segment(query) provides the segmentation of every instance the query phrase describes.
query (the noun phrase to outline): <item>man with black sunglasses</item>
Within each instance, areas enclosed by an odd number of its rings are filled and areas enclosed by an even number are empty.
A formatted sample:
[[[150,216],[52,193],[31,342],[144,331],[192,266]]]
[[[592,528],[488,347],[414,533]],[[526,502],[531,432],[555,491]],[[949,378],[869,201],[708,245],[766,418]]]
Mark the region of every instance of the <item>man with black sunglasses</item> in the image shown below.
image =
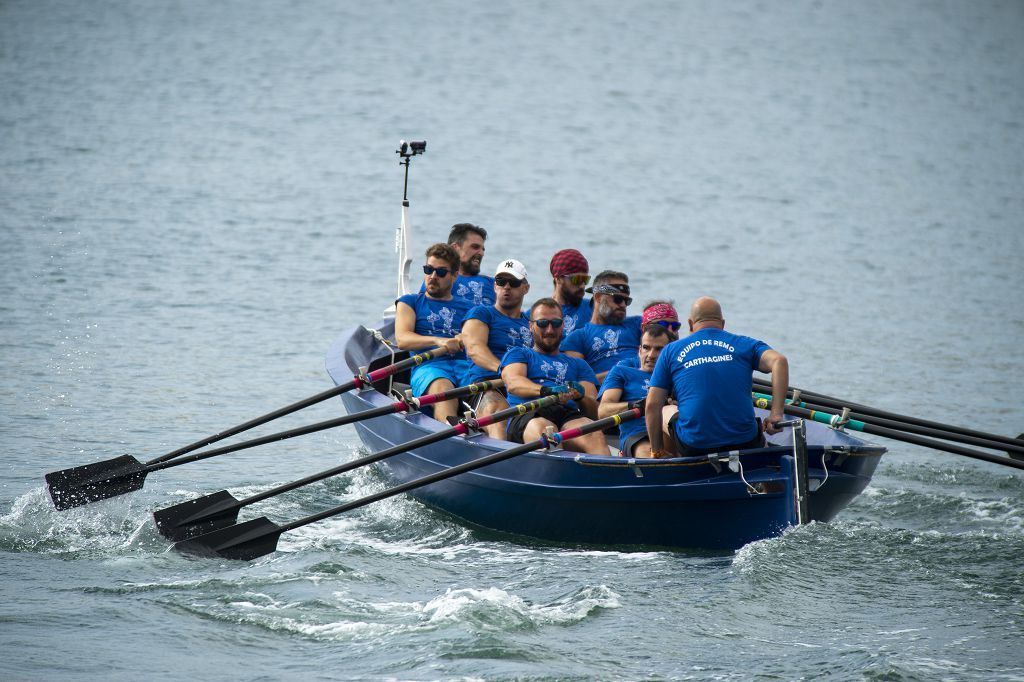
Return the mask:
[[[621,272],[606,270],[595,276],[593,287],[586,290],[594,294],[591,320],[567,336],[561,346],[562,351],[571,356],[584,359],[596,373],[599,383],[608,371],[620,361],[636,355],[640,344],[641,330],[641,318],[637,316],[626,317],[627,306],[632,303],[627,275]]]
[[[552,298],[542,298],[533,304],[530,315],[534,348],[515,347],[507,351],[501,362],[500,371],[508,393],[509,405],[518,405],[541,396],[563,394],[567,401],[511,417],[507,429],[508,439],[520,443],[534,440],[540,437],[549,426],[559,430],[581,426],[596,417],[596,379],[592,370],[583,360],[567,356],[559,351],[563,324],[560,304]],[[569,450],[607,456],[609,449],[602,433],[596,432],[565,442],[564,447]]]
[[[530,347],[533,342],[528,315],[522,311],[523,300],[530,288],[525,267],[518,260],[508,259],[500,263],[494,278],[494,292],[497,300],[493,306],[477,306],[471,309],[464,320],[461,337],[471,362],[461,380],[463,385],[499,378],[500,359],[513,347]],[[485,416],[508,407],[504,392],[491,390],[470,400],[477,416]],[[506,434],[505,422],[499,422],[484,428],[491,437],[505,440]]]
[[[452,289],[459,267],[459,255],[450,245],[438,243],[428,248],[424,267],[424,292],[417,294],[408,294],[399,298],[396,304],[395,331],[396,342],[402,350],[421,351],[437,347],[447,348],[449,354],[418,365],[411,372],[411,385],[414,396],[444,391],[456,387],[468,364],[459,335],[465,316],[473,306],[468,300],[452,296]],[[455,399],[434,405],[434,418],[446,423],[448,416],[457,416],[458,402]]]

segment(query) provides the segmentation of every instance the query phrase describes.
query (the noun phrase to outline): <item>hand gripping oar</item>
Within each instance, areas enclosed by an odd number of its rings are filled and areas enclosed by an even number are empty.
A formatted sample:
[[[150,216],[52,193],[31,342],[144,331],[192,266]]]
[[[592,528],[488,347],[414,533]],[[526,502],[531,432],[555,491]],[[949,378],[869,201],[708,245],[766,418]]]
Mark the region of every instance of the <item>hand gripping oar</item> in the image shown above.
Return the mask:
[[[870,415],[854,411],[842,414],[847,418],[857,420],[864,423],[916,434],[1002,451],[1017,459],[1024,455],[1024,445],[1010,445],[984,438],[962,434],[958,432],[935,428],[931,428],[909,423]],[[813,398],[807,401],[794,402],[787,400],[787,404],[811,410],[827,408],[831,406],[819,404]],[[754,399],[771,400],[770,395],[754,392]]]
[[[850,419],[842,425],[847,428],[862,432],[938,450],[1017,468],[1024,469],[1024,462],[939,441],[914,435],[893,429],[867,424],[861,421]],[[803,417],[822,423],[834,426],[841,422],[841,415],[833,413],[807,409],[788,404],[784,408],[785,413]],[[754,402],[755,406],[765,409],[771,408],[772,398],[755,398]]]
[[[798,392],[809,401],[833,409],[840,409],[847,407],[863,415],[887,419],[963,435],[985,439],[1012,446],[1024,446],[1024,433],[1016,438],[984,432],[889,412],[868,406],[793,387],[792,391]],[[771,388],[771,382],[756,376],[753,381],[755,386],[762,388]]]
[[[448,353],[442,348],[437,348],[371,372],[364,377],[358,376],[348,382],[223,431],[143,463],[131,455],[127,455],[46,474],[45,479],[54,506],[60,511],[141,489],[151,466],[177,458],[187,453],[357,388],[367,387],[404,369]]]
[[[206,556],[246,560],[251,560],[275,551],[281,534],[294,529],[418,488],[518,456],[531,451],[556,446],[567,440],[615,426],[642,415],[639,409],[632,409],[585,425],[543,437],[537,440],[434,473],[327,510],[297,520],[280,526],[263,517],[175,543],[174,548],[179,551]]]
[[[360,458],[241,500],[237,499],[225,490],[188,501],[154,512],[153,516],[159,532],[171,540],[181,540],[206,533],[235,524],[240,508],[291,490],[377,462],[393,455],[415,449],[503,421],[509,417],[552,404],[560,399],[558,395],[552,395],[515,406],[482,417],[464,419],[453,426]]]

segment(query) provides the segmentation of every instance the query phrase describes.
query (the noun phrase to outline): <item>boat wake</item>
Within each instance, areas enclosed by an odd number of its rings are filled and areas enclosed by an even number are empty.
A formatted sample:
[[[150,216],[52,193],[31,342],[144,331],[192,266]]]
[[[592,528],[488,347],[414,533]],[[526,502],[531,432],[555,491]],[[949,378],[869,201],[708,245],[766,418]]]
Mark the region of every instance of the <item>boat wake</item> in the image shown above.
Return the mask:
[[[57,555],[69,559],[140,554],[163,551],[164,545],[154,529],[146,527],[149,520],[148,511],[131,498],[123,498],[96,505],[61,512],[54,509],[44,488],[37,488],[14,500],[10,512],[0,517],[0,549],[16,552],[28,552]]]

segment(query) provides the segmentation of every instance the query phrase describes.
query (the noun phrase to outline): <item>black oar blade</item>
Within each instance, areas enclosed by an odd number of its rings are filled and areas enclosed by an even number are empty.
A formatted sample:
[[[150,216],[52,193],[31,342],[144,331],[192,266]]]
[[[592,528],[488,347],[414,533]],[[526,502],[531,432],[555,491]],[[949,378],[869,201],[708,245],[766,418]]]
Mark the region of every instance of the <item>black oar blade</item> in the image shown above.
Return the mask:
[[[174,548],[180,552],[209,557],[220,557],[243,560],[250,560],[274,552],[283,529],[265,517],[259,518],[175,543]]]
[[[153,515],[158,531],[166,538],[178,541],[212,532],[235,524],[241,506],[236,498],[226,491],[221,491],[163,509],[155,511]]]
[[[54,506],[60,511],[142,489],[147,472],[146,466],[131,455],[125,455],[117,458],[45,474],[45,480]]]

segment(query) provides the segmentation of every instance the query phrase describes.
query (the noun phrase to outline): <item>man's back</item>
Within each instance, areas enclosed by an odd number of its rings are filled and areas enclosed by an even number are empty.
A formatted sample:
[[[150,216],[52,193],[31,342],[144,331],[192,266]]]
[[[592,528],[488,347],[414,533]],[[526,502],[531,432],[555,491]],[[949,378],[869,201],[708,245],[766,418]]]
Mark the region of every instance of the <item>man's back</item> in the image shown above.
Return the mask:
[[[752,373],[758,366],[761,356],[769,347],[765,342],[709,326],[665,347],[658,360],[650,384],[666,390],[674,395],[679,405],[677,432],[686,445],[699,448],[707,448],[740,442],[756,436],[756,423],[751,399]]]

